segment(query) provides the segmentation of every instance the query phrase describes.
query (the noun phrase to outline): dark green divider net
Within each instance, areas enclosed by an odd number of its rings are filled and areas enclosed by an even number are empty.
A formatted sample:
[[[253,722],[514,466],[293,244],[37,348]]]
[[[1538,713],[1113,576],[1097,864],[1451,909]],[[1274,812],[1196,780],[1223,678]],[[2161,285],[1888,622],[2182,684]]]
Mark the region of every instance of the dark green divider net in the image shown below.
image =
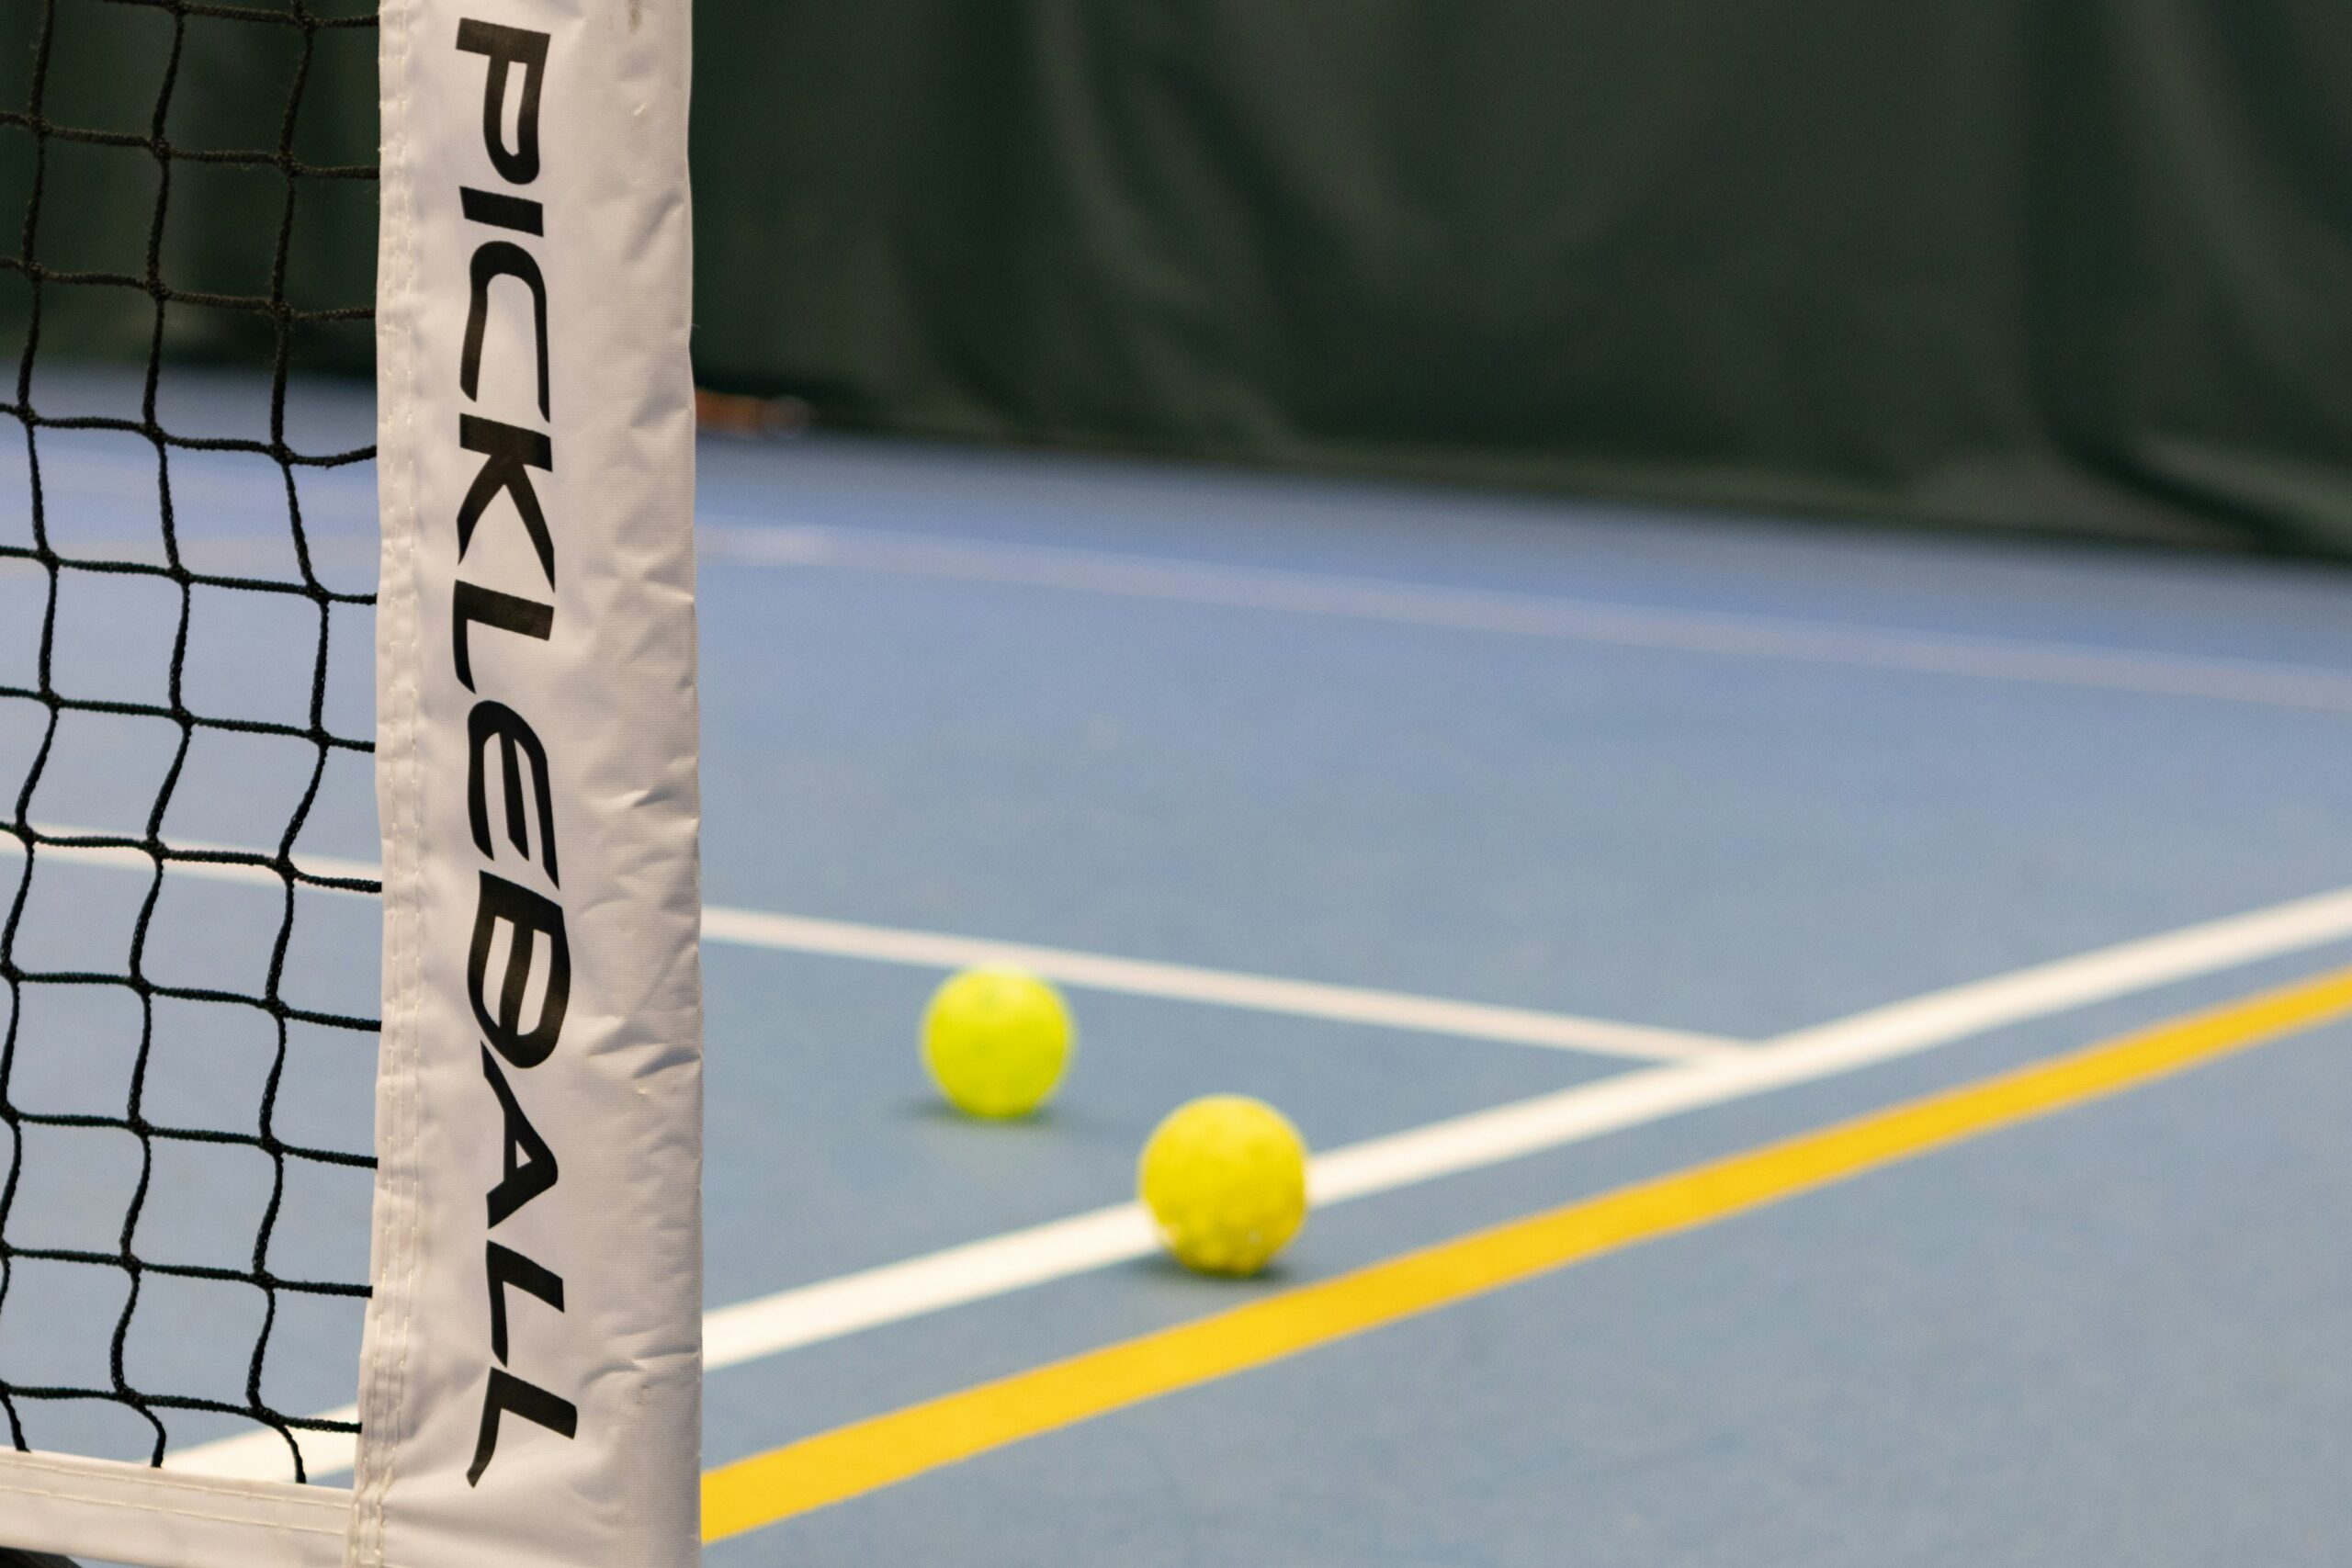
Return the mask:
[[[1351,468],[1798,513],[2072,529],[2352,551],[2352,6],[2296,0],[1957,0],[1445,5],[1414,0],[1007,0],[985,6],[707,0],[699,6],[695,136],[700,369],[729,390],[796,390],[835,417],[890,428]]]
[[[373,1035],[375,1018],[297,1005],[285,982],[302,893],[379,894],[374,881],[302,870],[294,852],[333,758],[373,751],[364,723],[329,723],[330,628],[339,612],[371,606],[372,594],[332,586],[314,567],[301,476],[371,462],[371,447],[304,450],[289,411],[289,369],[301,360],[365,355],[373,278],[350,269],[347,232],[322,266],[305,259],[305,243],[321,221],[372,233],[372,116],[322,97],[322,81],[372,93],[373,17],[362,4],[201,5],[175,0],[11,0],[0,38],[0,271],[16,350],[0,412],[22,436],[22,491],[1,499],[0,568],[40,620],[32,671],[0,666],[0,1416],[14,1445],[27,1448],[42,1409],[102,1403],[137,1413],[159,1463],[190,1413],[243,1418],[285,1437],[296,1473],[295,1429],[352,1430],[272,1406],[263,1393],[275,1332],[288,1297],[365,1297],[364,1280],[288,1276],[273,1261],[273,1236],[290,1187],[319,1168],[368,1169],[364,1124],[349,1147],[314,1146],[279,1135],[274,1122],[295,1030]],[[216,879],[241,870],[283,894],[261,984],[164,984],[149,974],[151,923],[174,870]],[[257,1151],[275,1173],[247,1258],[232,1267],[141,1257],[160,1155],[188,1144]],[[207,734],[287,742],[293,807],[274,840],[238,850],[175,843],[164,828],[194,743]],[[186,1010],[227,1010],[266,1021],[277,1043],[251,1126],[191,1125],[148,1082],[165,1022]],[[125,1359],[143,1303],[174,1279],[245,1287],[261,1302],[252,1343],[209,1347],[241,1364],[243,1399],[141,1379]],[[45,829],[38,818],[74,804],[40,794],[62,727],[92,719],[163,728],[171,759],[146,818],[88,832]],[[178,604],[166,674],[134,700],[80,692],[56,666],[62,642],[136,630],[72,625],[81,584],[165,584]],[[263,604],[300,610],[314,628],[276,652],[308,672],[309,711],[263,718],[202,711],[183,688],[201,630],[264,619]],[[108,850],[144,858],[143,891],[128,948],[108,964],[53,969],[27,962],[40,884]],[[280,480],[279,518],[288,569],[273,576],[191,567],[183,536],[187,467],[245,458],[271,466]],[[35,1140],[60,1156],[91,1135],[137,1140],[137,1173],[114,1247],[38,1245],[21,1240]],[[43,1031],[44,997],[62,991],[112,993],[136,1003],[138,1037],[113,1108],[65,1112],[28,1108],[26,1084],[91,1043]],[[25,1324],[31,1269],[96,1270],[119,1282],[107,1380],[56,1381],[44,1375],[42,1324]],[[103,549],[56,541],[56,470],[108,440],[153,478],[148,537]],[[242,352],[270,367],[266,431],[223,434],[202,396],[175,398],[175,350]],[[73,340],[133,348],[144,374],[121,380],[122,406],[97,413],[59,364]],[[371,650],[338,642],[333,651],[366,679]],[[230,618],[199,617],[199,600]]]

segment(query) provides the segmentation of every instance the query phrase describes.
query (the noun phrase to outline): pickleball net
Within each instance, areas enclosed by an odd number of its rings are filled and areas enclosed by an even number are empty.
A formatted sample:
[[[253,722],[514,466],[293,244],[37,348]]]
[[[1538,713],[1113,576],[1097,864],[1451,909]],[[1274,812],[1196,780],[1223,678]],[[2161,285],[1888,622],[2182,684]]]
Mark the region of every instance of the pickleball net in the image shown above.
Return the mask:
[[[258,1430],[282,1440],[287,1477],[304,1478],[300,1432],[356,1430],[287,1396],[279,1358],[318,1355],[339,1334],[356,1368],[366,1238],[327,1249],[294,1244],[325,1191],[362,1190],[372,1165],[368,1091],[378,1027],[368,953],[341,953],[368,983],[319,985],[300,965],[326,961],[305,941],[324,900],[376,899],[379,881],[317,853],[330,815],[359,843],[372,735],[372,515],[315,502],[372,491],[366,411],[347,391],[335,418],[304,417],[302,367],[365,356],[374,284],[331,227],[373,206],[377,167],[327,90],[372,85],[373,7],[137,0],[40,0],[0,23],[9,96],[0,110],[0,319],[9,334],[7,496],[0,518],[0,1416],[9,1446],[160,1462],[187,1445]],[[173,1232],[192,1190],[210,1200],[198,1235]],[[129,348],[132,367],[93,372],[82,362]],[[195,368],[208,355],[259,366],[243,376]],[[233,922],[247,940],[222,942],[205,928]]]
[[[21,0],[0,9],[0,1548],[173,1568],[368,1568],[478,1556],[598,1568],[685,1568],[698,1556],[700,1043],[685,0]]]

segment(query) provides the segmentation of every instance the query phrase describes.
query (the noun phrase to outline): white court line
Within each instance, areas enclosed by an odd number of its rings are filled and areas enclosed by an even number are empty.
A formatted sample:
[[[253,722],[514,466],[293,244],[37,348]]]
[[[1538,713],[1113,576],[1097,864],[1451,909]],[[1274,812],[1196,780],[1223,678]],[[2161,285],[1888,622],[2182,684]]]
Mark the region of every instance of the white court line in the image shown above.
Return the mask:
[[[277,570],[290,579],[298,568],[290,532],[281,537],[193,535],[179,541],[178,557],[183,567],[198,575]],[[69,572],[86,563],[130,563],[159,567],[169,565],[170,556],[161,546],[135,540],[100,539],[83,544],[60,545],[55,549]],[[330,566],[355,573],[374,568],[379,557],[372,541],[333,536],[311,538],[306,536],[307,556],[315,573]],[[48,570],[37,561],[11,558],[0,561],[0,576],[46,580]]]
[[[1657,1061],[1688,1060],[1748,1049],[1747,1043],[1718,1036],[1549,1012],[1253,975],[1039,946],[713,907],[705,910],[703,935],[710,942],[945,969],[985,964],[1012,964],[1084,988],[1499,1042]]]
[[[1014,545],[810,525],[776,525],[703,513],[696,547],[706,558],[751,564],[848,569],[1685,652],[1781,660],[2352,714],[2352,673],[2279,661],[2180,654],[1722,612],[1670,609],[1283,570],[1203,564],[1069,547]],[[312,541],[314,560],[364,566],[375,558],[372,547],[338,538]],[[283,556],[283,540],[191,540],[191,551],[218,550],[217,568],[237,564],[243,543]],[[92,558],[159,558],[150,547],[118,546],[93,548]],[[0,562],[0,576],[30,575],[38,570],[25,563]]]
[[[1747,1043],[1709,1034],[1551,1012],[1204,968],[1057,948],[713,906],[704,910],[703,937],[718,943],[947,970],[982,964],[1015,964],[1075,987],[1648,1061],[1681,1061],[1747,1049]],[[41,849],[42,858],[151,874],[154,863],[142,851],[51,846]],[[280,886],[278,875],[264,867],[179,861],[173,874],[189,878]],[[366,863],[297,853],[298,868],[322,876],[378,881],[381,868]],[[45,837],[98,836],[85,830],[35,825]],[[0,851],[17,846],[14,837],[0,833]],[[184,850],[220,847],[181,841]]]
[[[2104,649],[2085,645],[1815,622],[1788,617],[1646,607],[1282,570],[1209,565],[1065,547],[1022,546],[814,526],[752,526],[711,521],[698,530],[698,549],[707,558],[782,566],[817,566],[1047,588],[1145,599],[1284,612],[1687,652],[1764,658],[2352,713],[2352,675],[2321,668],[2260,660]]]
[[[154,860],[141,850],[44,844],[38,851],[43,860],[148,874],[154,871]],[[284,881],[270,868],[243,864],[175,861],[172,874],[192,879],[283,888]],[[381,867],[378,863],[298,852],[294,858],[297,870],[317,877],[373,882],[380,880]],[[44,837],[126,837],[131,834],[36,823],[32,829]],[[235,850],[234,846],[174,839],[169,842],[176,849],[198,852]],[[21,842],[11,833],[0,830],[0,853],[21,853]],[[337,895],[345,890],[327,888],[317,891]]]
[[[1993,1030],[2352,937],[2352,887],[1950,987],[1780,1036],[1747,1052],[1643,1069],[1347,1145],[1315,1156],[1310,1195],[1318,1207],[1363,1198],[1906,1056]],[[783,1292],[706,1314],[705,1369],[714,1371],[1150,1255],[1157,1245],[1139,1206],[1125,1202]],[[166,1465],[209,1474],[285,1478],[285,1444],[266,1431],[189,1449]],[[306,1464],[320,1476],[349,1467],[351,1441],[304,1438]]]

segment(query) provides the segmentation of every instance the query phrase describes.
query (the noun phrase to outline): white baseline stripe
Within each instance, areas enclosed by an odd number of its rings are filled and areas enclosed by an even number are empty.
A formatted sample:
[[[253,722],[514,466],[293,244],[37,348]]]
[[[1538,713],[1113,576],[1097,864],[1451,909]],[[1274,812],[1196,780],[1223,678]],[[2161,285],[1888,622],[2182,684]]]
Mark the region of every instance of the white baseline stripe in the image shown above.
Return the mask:
[[[711,942],[944,969],[987,964],[1013,964],[1072,986],[1098,990],[1507,1043],[1650,1060],[1687,1060],[1747,1049],[1746,1043],[1706,1034],[1542,1011],[1253,975],[1017,943],[713,907],[705,910],[704,937]]]
[[[708,908],[703,917],[707,942],[946,970],[981,964],[1016,964],[1076,987],[1649,1061],[1688,1060],[1747,1048],[1746,1043],[1713,1035],[1550,1012],[1238,973],[1046,947],[729,908]],[[154,863],[138,850],[43,846],[42,858],[151,874]],[[180,862],[174,875],[278,887],[277,874],[263,867]],[[299,868],[320,876],[378,880],[381,868],[355,861],[300,854]],[[96,836],[73,828],[40,827],[45,836]],[[15,838],[0,833],[0,851],[17,848]],[[220,847],[183,842],[181,849],[201,850]]]
[[[767,565],[838,568],[1698,653],[1774,659],[2352,713],[2352,675],[2322,668],[2251,660],[2194,656],[1693,610],[1673,610],[1280,570],[1207,565],[1072,548],[1009,545],[836,528],[713,524],[700,530],[697,548],[708,558]]]
[[[2010,1024],[2352,938],[2352,887],[1957,986],[1781,1036],[1747,1052],[1643,1069],[1334,1149],[1314,1158],[1309,1185],[1317,1207],[1374,1195],[1909,1055]],[[1156,1244],[1140,1207],[1125,1202],[712,1311],[705,1319],[705,1368],[713,1371],[1149,1255]],[[188,1450],[169,1462],[200,1473],[282,1477],[287,1465],[283,1443],[266,1432]],[[318,1475],[349,1464],[349,1445],[304,1438],[305,1461]]]
[[[143,851],[130,848],[71,846],[44,843],[37,851],[42,860],[153,875],[156,862]],[[198,880],[280,888],[285,885],[277,873],[267,867],[232,863],[174,862],[171,874]],[[293,857],[298,870],[316,877],[374,882],[381,880],[381,866],[370,862],[299,852]],[[136,835],[38,823],[33,829],[45,838],[119,838]],[[237,847],[175,839],[168,841],[173,848],[192,852],[234,851]],[[22,854],[22,843],[11,833],[0,830],[0,854]],[[339,894],[342,889],[319,889],[323,893]]]

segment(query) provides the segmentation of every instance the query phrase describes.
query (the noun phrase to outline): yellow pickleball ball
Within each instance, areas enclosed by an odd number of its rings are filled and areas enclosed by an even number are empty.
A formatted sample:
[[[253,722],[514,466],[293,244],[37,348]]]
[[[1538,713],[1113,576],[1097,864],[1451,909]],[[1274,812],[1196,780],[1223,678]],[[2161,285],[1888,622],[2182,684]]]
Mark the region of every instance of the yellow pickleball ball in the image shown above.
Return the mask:
[[[927,1008],[922,1027],[922,1055],[930,1074],[947,1099],[968,1114],[988,1118],[1015,1118],[1034,1111],[1050,1096],[1062,1077],[1075,1043],[1075,1030],[1061,995],[1046,980],[1021,969],[990,966],[963,970],[940,986]]]
[[[1191,1100],[1164,1118],[1145,1146],[1138,1163],[1138,1196],[1152,1215],[1165,1247],[1186,1267],[1206,1273],[1246,1277],[1261,1269],[1301,1227],[1307,1210],[1306,1144],[1291,1122],[1269,1104],[1243,1095],[1213,1095]]]

